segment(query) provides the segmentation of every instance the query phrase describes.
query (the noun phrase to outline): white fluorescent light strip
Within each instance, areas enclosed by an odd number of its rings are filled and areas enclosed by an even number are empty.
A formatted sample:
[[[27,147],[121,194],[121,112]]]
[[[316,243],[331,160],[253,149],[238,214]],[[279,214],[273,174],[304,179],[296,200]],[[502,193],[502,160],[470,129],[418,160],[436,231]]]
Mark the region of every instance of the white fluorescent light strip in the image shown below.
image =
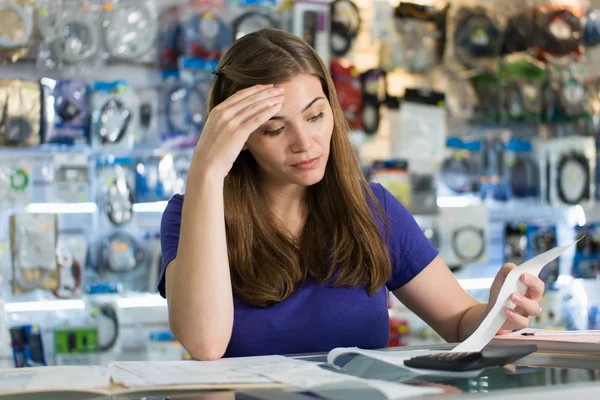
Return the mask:
[[[45,213],[68,214],[74,214],[95,213],[97,210],[97,204],[90,202],[86,203],[32,203],[26,207],[26,212],[33,213]]]
[[[437,205],[442,208],[453,207],[465,207],[477,205],[481,203],[481,200],[467,197],[461,197],[457,196],[455,197],[444,197],[442,196],[437,198]]]
[[[164,307],[167,305],[166,300],[159,296],[143,296],[139,297],[121,298],[117,300],[117,306],[120,308],[136,308],[159,307]]]
[[[137,203],[133,205],[133,213],[162,213],[165,209],[167,205],[167,201],[157,201],[159,202]]]
[[[85,303],[81,300],[50,300],[46,301],[19,302],[15,303],[5,303],[4,308],[5,312],[9,313],[16,312],[24,312],[47,311],[77,310],[85,308]]]

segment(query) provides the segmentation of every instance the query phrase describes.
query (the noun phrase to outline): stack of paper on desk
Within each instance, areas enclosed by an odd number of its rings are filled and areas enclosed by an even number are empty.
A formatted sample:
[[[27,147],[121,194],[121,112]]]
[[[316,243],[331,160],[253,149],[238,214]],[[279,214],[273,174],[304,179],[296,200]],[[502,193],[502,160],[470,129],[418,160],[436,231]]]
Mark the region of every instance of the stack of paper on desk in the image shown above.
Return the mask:
[[[600,331],[561,331],[545,330],[529,328],[498,336],[493,339],[490,344],[497,346],[506,346],[524,344],[536,344],[541,351],[576,352],[583,352],[587,354],[596,354],[600,355]]]
[[[16,392],[33,392],[42,390],[51,391],[61,390],[62,391],[77,391],[85,389],[98,388],[107,388],[110,384],[110,376],[108,368],[89,366],[66,366],[62,367],[42,367],[0,370],[0,394]]]

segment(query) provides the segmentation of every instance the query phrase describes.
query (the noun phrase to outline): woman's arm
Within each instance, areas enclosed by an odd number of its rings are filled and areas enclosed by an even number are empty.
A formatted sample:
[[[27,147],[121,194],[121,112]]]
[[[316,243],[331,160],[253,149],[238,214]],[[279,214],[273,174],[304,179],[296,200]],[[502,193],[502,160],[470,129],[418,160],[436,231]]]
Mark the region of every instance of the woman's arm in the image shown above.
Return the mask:
[[[490,289],[489,304],[483,304],[476,301],[463,289],[441,258],[437,256],[428,266],[404,286],[394,291],[394,295],[404,304],[433,328],[448,342],[456,342],[464,340],[474,332],[486,316],[490,307],[495,303],[505,279],[511,270],[517,267],[513,264],[505,264],[497,274]],[[504,310],[507,320],[499,333],[529,326],[531,317],[536,315],[541,309],[539,303],[544,292],[544,283],[536,276],[528,274],[522,274],[519,278],[528,289],[524,297],[514,292],[510,299],[518,306],[513,310]]]
[[[445,340],[449,342],[458,342],[469,336],[477,327],[484,317],[486,305],[479,303],[462,288],[452,273],[438,255],[434,260],[408,283],[392,293],[406,306],[414,312],[438,333]]]
[[[211,360],[222,357],[230,340],[233,323],[233,302],[228,259],[224,217],[223,179],[212,179],[191,165],[182,212],[179,244],[177,256],[166,269],[166,292],[169,308],[169,318],[170,326],[174,334],[194,359]]]

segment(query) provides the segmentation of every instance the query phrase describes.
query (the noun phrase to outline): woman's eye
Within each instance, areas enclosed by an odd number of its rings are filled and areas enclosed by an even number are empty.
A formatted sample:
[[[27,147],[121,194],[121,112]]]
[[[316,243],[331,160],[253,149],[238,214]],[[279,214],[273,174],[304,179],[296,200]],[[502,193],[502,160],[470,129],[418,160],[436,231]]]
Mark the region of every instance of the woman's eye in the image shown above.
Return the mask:
[[[320,113],[308,119],[310,120],[307,121],[314,122],[320,119],[325,115],[323,114],[325,113],[321,112]]]
[[[267,136],[275,136],[281,133],[282,132],[284,128],[282,127],[276,130],[264,131],[264,134]]]

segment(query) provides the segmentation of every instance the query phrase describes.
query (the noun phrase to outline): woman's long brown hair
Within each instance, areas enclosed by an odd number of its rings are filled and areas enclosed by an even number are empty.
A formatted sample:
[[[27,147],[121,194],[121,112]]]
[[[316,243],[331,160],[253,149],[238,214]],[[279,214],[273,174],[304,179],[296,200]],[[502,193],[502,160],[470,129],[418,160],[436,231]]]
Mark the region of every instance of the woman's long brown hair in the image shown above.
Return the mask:
[[[329,159],[323,179],[307,189],[308,213],[299,241],[299,251],[275,223],[265,198],[260,194],[257,178],[257,165],[249,151],[242,151],[225,179],[224,190],[225,217],[229,260],[233,291],[243,301],[255,306],[264,307],[280,302],[290,296],[296,288],[308,278],[324,283],[328,281],[333,286],[365,287],[371,296],[390,279],[391,269],[389,256],[375,219],[380,219],[380,227],[385,227],[386,239],[388,228],[384,213],[366,182],[347,135],[348,127],[339,104],[331,76],[313,48],[295,36],[282,30],[266,29],[245,36],[234,43],[221,60],[216,71],[218,75],[213,84],[208,101],[209,111],[237,91],[258,84],[287,82],[303,72],[319,78],[332,109],[334,122]]]

